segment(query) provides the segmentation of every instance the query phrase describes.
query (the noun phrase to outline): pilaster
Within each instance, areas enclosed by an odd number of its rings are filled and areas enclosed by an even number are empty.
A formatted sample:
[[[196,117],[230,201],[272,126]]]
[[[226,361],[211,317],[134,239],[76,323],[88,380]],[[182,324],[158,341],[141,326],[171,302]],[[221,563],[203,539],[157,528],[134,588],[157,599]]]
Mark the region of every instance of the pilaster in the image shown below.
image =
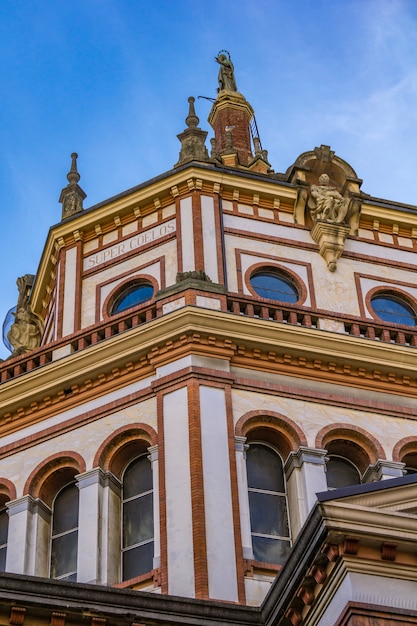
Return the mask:
[[[307,518],[316,501],[316,493],[322,492],[327,490],[327,486],[325,468],[325,460],[327,451],[308,447],[300,447],[297,452],[291,452],[286,461],[284,469],[287,481],[287,487],[292,539],[294,540]]]

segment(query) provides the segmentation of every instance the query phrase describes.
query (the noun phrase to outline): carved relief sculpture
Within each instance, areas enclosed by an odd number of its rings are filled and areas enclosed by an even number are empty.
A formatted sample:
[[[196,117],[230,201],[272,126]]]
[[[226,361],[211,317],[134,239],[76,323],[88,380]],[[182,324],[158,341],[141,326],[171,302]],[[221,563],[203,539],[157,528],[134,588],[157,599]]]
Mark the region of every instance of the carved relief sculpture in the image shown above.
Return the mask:
[[[319,185],[311,185],[310,196],[308,200],[308,207],[314,223],[311,233],[312,238],[319,246],[319,250],[321,255],[325,260],[330,271],[335,271],[337,266],[337,262],[343,251],[346,238],[350,231],[350,227],[345,222],[349,209],[351,199],[343,197],[338,190],[334,186],[330,185],[330,180],[328,174],[322,174],[319,178]]]
[[[328,174],[322,174],[319,178],[319,185],[311,185],[311,192],[308,204],[311,216],[315,222],[318,219],[333,223],[340,224],[344,222],[349,208],[350,198],[345,198],[337,191],[336,187],[330,185],[330,180]]]

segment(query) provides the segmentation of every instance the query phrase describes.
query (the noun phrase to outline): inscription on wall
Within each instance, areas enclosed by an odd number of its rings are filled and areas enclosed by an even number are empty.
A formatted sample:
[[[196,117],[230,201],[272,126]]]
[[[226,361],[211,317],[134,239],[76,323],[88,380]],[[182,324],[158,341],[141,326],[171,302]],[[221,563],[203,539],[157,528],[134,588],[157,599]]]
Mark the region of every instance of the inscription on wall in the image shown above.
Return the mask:
[[[176,231],[176,220],[173,219],[169,221],[128,238],[124,241],[113,245],[98,252],[90,255],[84,259],[84,270],[89,270],[127,253],[138,249],[163,237]]]

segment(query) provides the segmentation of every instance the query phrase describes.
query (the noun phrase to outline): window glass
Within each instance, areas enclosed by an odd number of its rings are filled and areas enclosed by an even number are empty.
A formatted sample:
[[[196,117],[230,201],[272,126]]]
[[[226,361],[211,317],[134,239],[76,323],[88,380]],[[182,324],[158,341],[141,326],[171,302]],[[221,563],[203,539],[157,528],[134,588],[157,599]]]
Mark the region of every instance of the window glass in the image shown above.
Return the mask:
[[[277,492],[285,492],[283,472],[281,461],[277,454],[269,447],[261,445],[250,445],[250,453],[247,454],[247,464],[248,486],[251,487]]]
[[[145,454],[128,465],[123,478],[122,551],[122,580],[128,580],[153,570],[154,535],[152,476],[151,463]]]
[[[122,312],[143,303],[152,298],[154,289],[153,286],[148,283],[141,283],[132,285],[121,292],[114,302],[111,312],[112,315]]]
[[[6,508],[2,508],[0,511],[0,572],[5,572],[6,556],[7,550],[8,528],[8,514]]]
[[[51,578],[58,578],[68,580],[76,580],[77,568],[78,526],[78,517],[79,495],[78,489],[75,483],[71,483],[62,489],[55,498],[53,509],[51,548],[51,567],[50,574]]]
[[[327,474],[326,474],[328,489],[335,489],[360,484],[360,474],[356,466],[347,459],[337,456],[330,456],[326,466]]]
[[[416,474],[417,472],[417,452],[413,452],[406,454],[401,460],[405,465],[404,470],[406,475]]]
[[[395,323],[411,326],[416,326],[417,322],[416,314],[410,306],[400,298],[390,294],[382,294],[372,297],[371,302],[372,307],[376,315],[382,320],[386,322]]]
[[[263,271],[257,272],[250,278],[250,283],[255,292],[261,297],[282,302],[293,303],[297,302],[299,298],[298,290],[289,278],[279,271],[271,270],[267,270]]]
[[[247,453],[247,466],[250,514],[252,538],[252,544],[255,560],[269,563],[280,564],[285,560],[290,548],[289,528],[284,476],[282,462],[277,453],[266,445],[260,444],[251,444]]]

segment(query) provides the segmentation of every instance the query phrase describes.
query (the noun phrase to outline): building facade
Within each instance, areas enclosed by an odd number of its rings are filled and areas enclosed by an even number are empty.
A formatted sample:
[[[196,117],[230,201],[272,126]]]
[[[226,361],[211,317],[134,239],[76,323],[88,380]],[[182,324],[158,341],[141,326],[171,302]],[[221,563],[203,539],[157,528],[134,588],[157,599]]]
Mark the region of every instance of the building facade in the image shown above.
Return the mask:
[[[417,623],[417,484],[416,378],[417,316],[417,208],[364,195],[355,170],[326,145],[304,153],[283,174],[274,172],[253,126],[253,108],[236,87],[231,60],[220,54],[219,92],[208,118],[214,134],[209,155],[192,97],[175,169],[86,210],[74,153],[66,187],[61,191],[62,220],[49,231],[36,277],[26,276],[18,280],[19,300],[4,329],[12,355],[0,365],[0,542],[0,614],[7,624],[117,623],[368,624]]]

